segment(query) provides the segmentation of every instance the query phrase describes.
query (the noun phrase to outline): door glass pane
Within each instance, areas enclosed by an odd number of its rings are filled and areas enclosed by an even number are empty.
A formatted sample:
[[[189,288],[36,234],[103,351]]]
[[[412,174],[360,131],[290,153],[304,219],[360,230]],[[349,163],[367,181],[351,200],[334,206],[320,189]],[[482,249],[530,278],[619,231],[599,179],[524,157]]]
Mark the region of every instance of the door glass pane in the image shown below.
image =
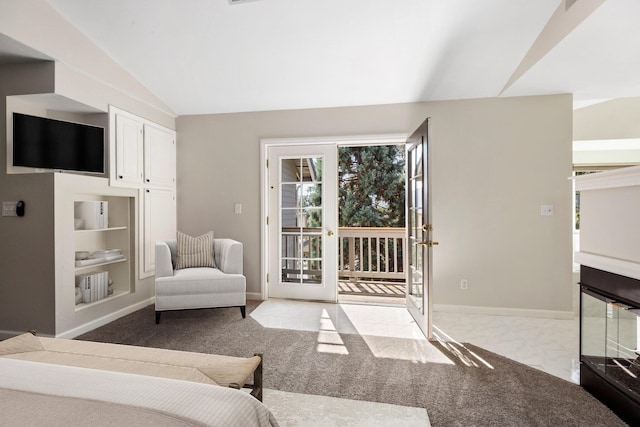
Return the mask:
[[[299,207],[301,186],[297,184],[290,184],[282,183],[281,206],[283,208],[295,208]]]
[[[322,284],[322,217],[323,213],[322,200],[322,157],[302,157],[281,159],[281,182],[280,186],[281,196],[281,207],[280,211],[282,228],[281,233],[282,237],[280,250],[281,262],[281,278],[283,283],[305,285],[313,285]]]
[[[408,179],[409,189],[409,242],[408,240],[410,254],[409,259],[409,282],[408,290],[415,306],[422,312],[424,311],[423,302],[424,283],[423,280],[424,272],[423,247],[420,243],[424,241],[426,237],[426,233],[423,229],[423,181],[422,144],[417,144],[410,150],[409,157],[409,175]]]
[[[322,173],[322,163],[321,158],[301,158],[299,164],[298,174],[301,182],[317,182],[321,181]]]
[[[318,207],[322,206],[322,197],[321,184],[304,184],[302,187],[302,207]]]

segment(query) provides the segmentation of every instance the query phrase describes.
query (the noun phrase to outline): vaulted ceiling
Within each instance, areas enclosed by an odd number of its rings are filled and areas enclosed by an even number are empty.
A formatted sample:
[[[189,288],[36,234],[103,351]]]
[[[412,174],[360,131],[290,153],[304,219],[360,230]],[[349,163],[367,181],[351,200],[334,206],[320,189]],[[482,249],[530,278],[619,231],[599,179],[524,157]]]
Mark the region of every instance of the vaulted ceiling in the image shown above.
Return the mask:
[[[610,98],[640,96],[640,0],[255,0],[232,5],[226,0],[48,0],[55,9],[179,115],[363,105],[487,97],[572,93],[577,106]]]

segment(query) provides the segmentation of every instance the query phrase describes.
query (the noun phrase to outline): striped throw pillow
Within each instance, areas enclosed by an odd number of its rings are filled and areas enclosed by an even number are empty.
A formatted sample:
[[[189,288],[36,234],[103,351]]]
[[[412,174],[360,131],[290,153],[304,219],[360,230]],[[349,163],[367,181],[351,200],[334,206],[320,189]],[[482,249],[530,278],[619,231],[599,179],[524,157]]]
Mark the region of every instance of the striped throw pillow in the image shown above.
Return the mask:
[[[198,267],[216,267],[213,249],[213,230],[198,237],[193,237],[178,231],[177,234],[177,256],[176,269],[180,269]]]

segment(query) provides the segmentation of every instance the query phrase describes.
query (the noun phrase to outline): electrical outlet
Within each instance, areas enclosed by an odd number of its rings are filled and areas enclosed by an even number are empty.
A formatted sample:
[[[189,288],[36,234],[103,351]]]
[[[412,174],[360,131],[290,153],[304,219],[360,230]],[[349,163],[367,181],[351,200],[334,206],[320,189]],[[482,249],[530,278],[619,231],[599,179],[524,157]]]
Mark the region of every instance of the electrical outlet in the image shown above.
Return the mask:
[[[468,288],[468,280],[466,279],[462,279],[460,282],[460,289],[463,290],[467,290]]]

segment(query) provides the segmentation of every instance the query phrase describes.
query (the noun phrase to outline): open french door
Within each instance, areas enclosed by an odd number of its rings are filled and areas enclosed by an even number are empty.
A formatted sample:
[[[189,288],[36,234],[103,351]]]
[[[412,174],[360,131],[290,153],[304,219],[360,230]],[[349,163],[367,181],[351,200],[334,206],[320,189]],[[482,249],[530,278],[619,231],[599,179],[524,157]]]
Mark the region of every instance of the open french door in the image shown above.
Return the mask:
[[[427,338],[432,339],[432,300],[431,296],[432,278],[432,247],[439,243],[432,241],[432,230],[430,206],[429,173],[430,154],[429,149],[429,120],[428,117],[407,140],[407,187],[407,256],[408,262],[406,296],[407,308]]]
[[[268,146],[268,264],[268,297],[328,301],[337,302],[337,173],[337,148],[335,144],[316,144],[308,145]]]

